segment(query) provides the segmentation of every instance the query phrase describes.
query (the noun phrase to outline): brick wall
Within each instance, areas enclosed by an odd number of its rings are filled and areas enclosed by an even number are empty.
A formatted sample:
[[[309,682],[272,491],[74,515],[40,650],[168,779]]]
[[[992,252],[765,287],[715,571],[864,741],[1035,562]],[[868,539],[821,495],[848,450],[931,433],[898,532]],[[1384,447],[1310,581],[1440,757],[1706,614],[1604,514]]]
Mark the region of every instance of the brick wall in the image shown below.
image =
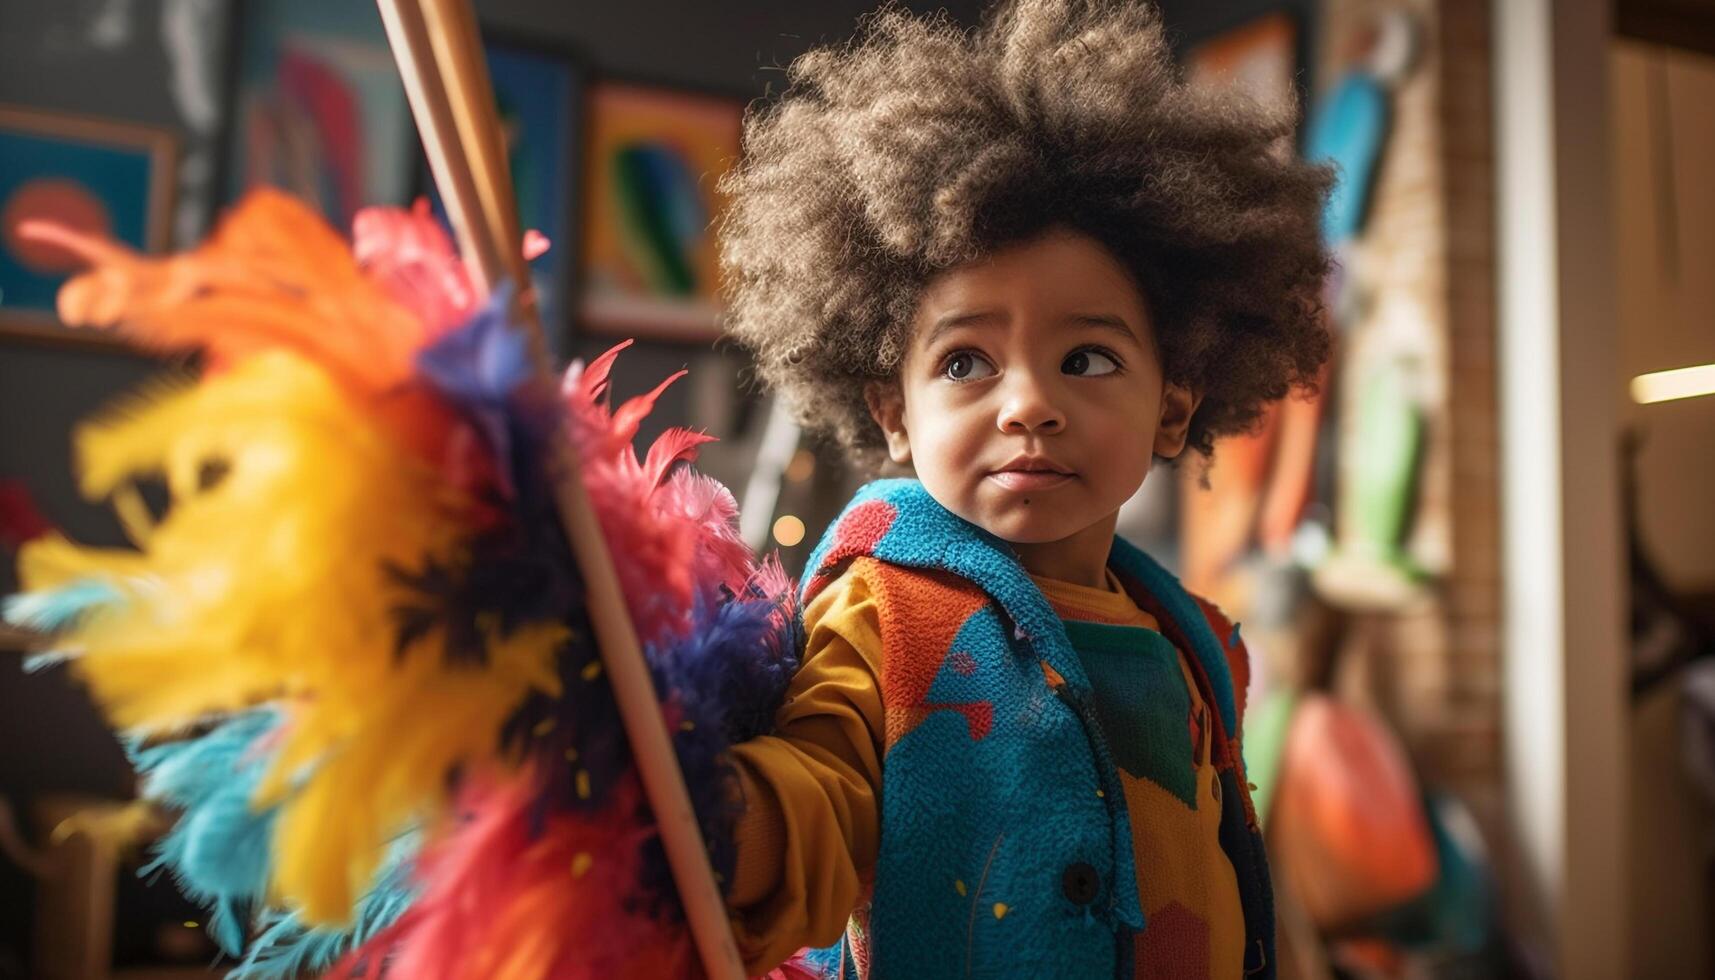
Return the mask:
[[[1446,717],[1425,760],[1472,803],[1495,845],[1502,846],[1500,745],[1501,607],[1494,231],[1494,158],[1491,101],[1491,13],[1489,0],[1442,0],[1437,37],[1441,52],[1439,77],[1446,243],[1451,459],[1450,488],[1453,560],[1445,594],[1448,627]]]
[[[1403,611],[1355,614],[1344,646],[1339,687],[1343,694],[1383,712],[1400,732],[1427,786],[1453,791],[1471,806],[1492,846],[1505,852],[1500,751],[1500,564],[1496,394],[1489,0],[1414,0],[1404,5],[1419,20],[1421,48],[1415,68],[1393,94],[1392,129],[1377,172],[1370,216],[1357,259],[1375,288],[1375,307],[1343,338],[1342,429],[1352,426],[1357,383],[1384,346],[1398,344],[1404,318],[1427,325],[1411,348],[1431,367],[1422,387],[1429,414],[1415,520],[1407,546],[1416,563],[1433,573],[1433,586]],[[1324,89],[1338,77],[1354,36],[1372,13],[1395,5],[1378,0],[1327,0],[1318,23],[1317,80]]]

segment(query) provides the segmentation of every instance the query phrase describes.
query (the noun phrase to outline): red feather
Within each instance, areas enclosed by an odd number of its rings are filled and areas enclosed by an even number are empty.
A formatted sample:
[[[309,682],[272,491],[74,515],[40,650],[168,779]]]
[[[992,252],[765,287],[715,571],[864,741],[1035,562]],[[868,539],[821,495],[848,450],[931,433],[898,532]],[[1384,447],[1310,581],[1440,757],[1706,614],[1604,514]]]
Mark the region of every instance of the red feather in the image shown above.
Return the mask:
[[[468,789],[461,796],[462,820],[454,833],[428,848],[420,859],[425,891],[400,919],[344,960],[332,976],[348,977],[385,956],[389,975],[434,980],[482,977],[494,980],[577,980],[623,976],[691,976],[697,963],[688,933],[678,924],[662,923],[626,901],[636,893],[641,848],[654,833],[654,827],[638,823],[641,792],[634,776],[612,787],[603,810],[589,814],[562,813],[548,817],[540,832],[532,832],[536,786],[528,777]]]

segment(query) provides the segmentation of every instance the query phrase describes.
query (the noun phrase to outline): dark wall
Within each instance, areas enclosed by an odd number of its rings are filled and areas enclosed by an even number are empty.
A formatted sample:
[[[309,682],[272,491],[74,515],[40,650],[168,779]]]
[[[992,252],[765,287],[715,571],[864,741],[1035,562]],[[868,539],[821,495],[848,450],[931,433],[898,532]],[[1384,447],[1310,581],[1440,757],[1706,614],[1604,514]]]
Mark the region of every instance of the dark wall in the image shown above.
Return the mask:
[[[1191,44],[1270,13],[1284,11],[1296,17],[1302,26],[1314,13],[1315,3],[1311,0],[1204,0],[1160,0],[1159,5],[1164,19],[1170,28],[1170,35],[1176,44]],[[1311,33],[1306,29],[1303,34],[1307,36]]]
[[[740,0],[736,2],[700,3],[689,0],[629,0],[620,3],[576,4],[555,0],[477,0],[483,22],[500,28],[524,30],[572,45],[595,69],[711,88],[737,95],[759,96],[780,83],[783,67],[812,45],[850,37],[858,19],[877,5],[869,0]],[[959,24],[974,25],[986,4],[981,0],[950,0],[938,3],[915,0],[903,5],[918,11],[945,9]]]

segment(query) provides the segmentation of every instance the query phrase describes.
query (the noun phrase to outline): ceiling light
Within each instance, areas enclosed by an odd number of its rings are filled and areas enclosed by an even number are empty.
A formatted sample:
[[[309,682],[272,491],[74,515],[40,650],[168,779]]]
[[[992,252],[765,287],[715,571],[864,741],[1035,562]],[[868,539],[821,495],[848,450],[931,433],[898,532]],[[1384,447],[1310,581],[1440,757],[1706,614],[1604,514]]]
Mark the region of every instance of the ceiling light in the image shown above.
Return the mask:
[[[1637,376],[1631,381],[1630,389],[1633,400],[1640,404],[1645,404],[1715,394],[1715,364],[1701,365],[1657,372]]]

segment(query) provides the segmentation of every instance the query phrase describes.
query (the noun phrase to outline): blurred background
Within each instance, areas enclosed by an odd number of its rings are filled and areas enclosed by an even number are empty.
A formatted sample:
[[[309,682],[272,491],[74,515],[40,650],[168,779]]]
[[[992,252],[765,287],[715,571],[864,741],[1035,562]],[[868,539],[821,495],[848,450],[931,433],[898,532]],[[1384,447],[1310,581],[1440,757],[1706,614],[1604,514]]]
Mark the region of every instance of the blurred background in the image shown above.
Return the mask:
[[[1213,467],[1160,470],[1122,514],[1122,529],[1242,622],[1256,660],[1245,750],[1276,867],[1283,975],[1297,977],[1706,977],[1715,975],[1715,397],[1715,31],[1714,0],[1174,0],[1161,10],[1188,78],[1300,107],[1299,153],[1336,164],[1342,177],[1322,224],[1341,262],[1325,293],[1339,348],[1319,397],[1282,403],[1255,434],[1220,444]],[[90,544],[122,543],[115,519],[76,495],[68,435],[77,420],[154,377],[185,369],[59,327],[51,312],[68,257],[17,240],[18,221],[48,215],[157,251],[192,246],[247,187],[273,183],[314,202],[342,229],[357,208],[433,195],[375,7],[350,0],[4,0],[0,18],[0,592],[14,587],[10,557],[21,542],[53,528]],[[749,380],[743,354],[719,342],[715,179],[737,157],[743,109],[783,88],[785,64],[812,45],[848,38],[869,0],[632,0],[616,3],[479,0],[490,67],[507,131],[522,220],[554,243],[533,265],[551,347],[567,360],[637,337],[616,375],[622,398],[685,368],[641,435],[684,424],[719,436],[701,462],[740,498],[746,538],[797,568],[859,480],[830,449],[808,442]],[[120,746],[63,669],[27,673],[0,661],[0,977],[212,976],[197,912],[159,878],[138,878],[151,829],[124,807],[133,781]],[[986,2],[911,3],[974,27]]]

